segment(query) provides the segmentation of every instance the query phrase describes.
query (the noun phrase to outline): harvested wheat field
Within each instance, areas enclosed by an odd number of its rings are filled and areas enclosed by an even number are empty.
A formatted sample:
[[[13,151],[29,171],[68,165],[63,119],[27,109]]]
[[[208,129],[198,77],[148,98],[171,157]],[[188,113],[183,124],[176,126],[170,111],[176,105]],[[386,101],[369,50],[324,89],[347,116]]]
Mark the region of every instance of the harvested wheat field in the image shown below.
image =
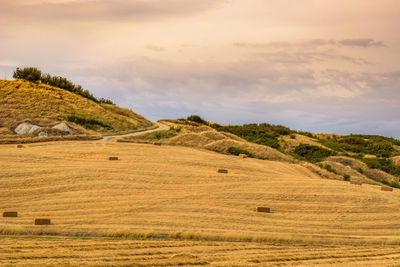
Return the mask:
[[[302,166],[290,163],[229,156],[209,151],[177,146],[159,146],[139,144],[88,142],[26,144],[22,150],[13,145],[1,145],[0,150],[0,211],[18,211],[18,218],[0,218],[0,264],[18,264],[33,265],[48,261],[49,265],[67,264],[78,265],[125,265],[129,264],[148,265],[229,265],[247,266],[253,264],[272,265],[299,264],[391,266],[400,260],[400,196],[398,188],[389,193],[374,185],[354,185],[344,181],[323,179]],[[34,226],[35,218],[51,218],[51,225]],[[270,207],[270,213],[254,212],[257,206]],[[230,170],[225,174],[217,173],[218,169]],[[52,235],[54,238],[42,238],[37,235]],[[118,161],[110,161],[109,156],[118,157]]]
[[[400,260],[400,250],[395,247],[383,247],[373,246],[369,247],[353,246],[303,246],[270,244],[243,242],[227,242],[156,240],[122,240],[98,238],[85,239],[77,238],[39,237],[13,237],[2,237],[0,245],[0,265],[4,265],[55,266],[145,266],[286,266],[291,265],[308,266],[312,265],[325,266],[378,266],[391,265],[395,262]]]

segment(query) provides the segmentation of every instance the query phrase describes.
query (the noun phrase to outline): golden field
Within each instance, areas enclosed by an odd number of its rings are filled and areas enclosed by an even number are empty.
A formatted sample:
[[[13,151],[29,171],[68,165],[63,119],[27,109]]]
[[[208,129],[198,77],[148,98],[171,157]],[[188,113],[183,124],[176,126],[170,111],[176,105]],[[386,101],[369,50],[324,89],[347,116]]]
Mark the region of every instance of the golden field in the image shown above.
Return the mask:
[[[2,237],[0,245],[0,265],[5,266],[23,265],[28,266],[290,266],[294,265],[299,266],[393,266],[400,261],[400,252],[397,247],[379,246],[303,246],[240,242],[181,241],[171,240],[122,240],[98,238],[85,239],[77,238],[41,237],[25,237],[13,236],[11,237]]]
[[[19,148],[15,145],[0,145],[0,211],[18,211],[19,218],[0,218],[0,264],[22,264],[29,265],[45,263],[52,265],[64,264],[81,265],[205,265],[209,264],[230,266],[267,265],[303,264],[392,266],[399,262],[400,248],[400,193],[396,188],[391,192],[381,191],[379,186],[365,184],[361,186],[338,180],[323,179],[304,167],[293,163],[236,157],[188,147],[143,144],[72,141],[32,144]],[[52,226],[33,226],[34,218],[51,218]],[[271,207],[271,213],[255,213],[256,206]],[[218,168],[228,169],[228,174],[217,173]],[[109,156],[117,156],[119,161],[110,161]],[[37,235],[52,235],[52,238],[44,238]]]

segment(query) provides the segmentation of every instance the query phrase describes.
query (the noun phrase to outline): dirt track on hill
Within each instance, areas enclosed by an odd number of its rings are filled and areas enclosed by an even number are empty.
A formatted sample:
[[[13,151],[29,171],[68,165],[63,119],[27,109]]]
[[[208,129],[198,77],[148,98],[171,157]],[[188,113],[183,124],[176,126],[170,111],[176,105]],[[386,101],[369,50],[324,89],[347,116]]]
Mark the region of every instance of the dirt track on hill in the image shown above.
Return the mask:
[[[168,130],[170,127],[164,124],[157,122],[158,127],[153,129],[139,131],[137,132],[127,134],[117,135],[106,136],[99,140],[96,140],[96,142],[116,142],[117,137],[118,138],[132,136],[140,135],[145,133],[156,132],[154,131]]]

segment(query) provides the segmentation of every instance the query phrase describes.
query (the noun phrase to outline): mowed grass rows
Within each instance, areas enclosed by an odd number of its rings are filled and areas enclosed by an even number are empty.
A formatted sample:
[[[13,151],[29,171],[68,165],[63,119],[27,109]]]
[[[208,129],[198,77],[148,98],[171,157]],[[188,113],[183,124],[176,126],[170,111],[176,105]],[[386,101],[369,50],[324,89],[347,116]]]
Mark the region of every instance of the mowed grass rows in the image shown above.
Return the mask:
[[[115,240],[94,238],[90,239],[50,237],[2,237],[0,244],[0,265],[11,266],[17,265],[30,266],[173,266],[282,266],[292,265],[307,266],[313,265],[324,266],[392,266],[400,261],[400,250],[396,247],[392,247],[330,246],[313,246],[271,245],[259,243],[239,242],[178,241],[144,240]]]
[[[63,235],[125,236],[186,238],[208,240],[243,240],[247,241],[280,240],[284,242],[388,243],[396,243],[400,234],[400,195],[397,189],[392,192],[381,191],[379,186],[365,185],[360,186],[341,181],[321,179],[300,165],[223,155],[212,152],[181,147],[132,144],[84,142],[66,142],[27,145],[22,149],[17,149],[15,145],[3,145],[0,150],[0,211],[17,211],[19,218],[0,218],[0,228],[3,233],[50,233]],[[42,227],[33,226],[34,218],[50,218],[53,225]],[[256,206],[270,207],[271,213],[255,213]],[[230,170],[227,174],[217,173],[218,168]],[[108,156],[118,156],[119,161],[110,161]]]

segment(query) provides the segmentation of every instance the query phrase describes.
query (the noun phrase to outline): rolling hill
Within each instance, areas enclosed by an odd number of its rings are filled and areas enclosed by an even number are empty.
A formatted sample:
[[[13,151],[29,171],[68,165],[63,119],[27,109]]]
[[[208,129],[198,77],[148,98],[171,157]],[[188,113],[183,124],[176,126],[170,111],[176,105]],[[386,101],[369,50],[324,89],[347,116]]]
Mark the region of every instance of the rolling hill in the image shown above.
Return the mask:
[[[10,138],[15,137],[13,130],[19,124],[25,121],[44,127],[50,127],[62,121],[67,122],[77,133],[86,135],[115,134],[125,133],[148,128],[153,127],[153,123],[128,109],[123,108],[110,104],[98,103],[71,92],[47,85],[39,83],[34,83],[17,80],[0,80],[0,135],[6,136]]]
[[[361,186],[338,180],[323,179],[305,167],[294,163],[238,157],[190,147],[145,144],[111,143],[82,141],[29,144],[20,149],[13,145],[2,145],[0,152],[0,211],[18,211],[18,218],[0,218],[0,233],[10,237],[1,237],[7,245],[18,240],[19,248],[14,252],[13,246],[0,250],[0,259],[15,259],[15,263],[31,265],[47,262],[51,264],[67,264],[73,262],[89,265],[100,264],[99,259],[107,260],[107,264],[119,266],[140,262],[141,266],[172,265],[275,265],[284,261],[289,264],[302,263],[306,265],[353,264],[390,266],[399,260],[400,229],[398,225],[400,206],[400,192],[396,189],[392,192],[381,191],[380,186],[365,184]],[[53,224],[45,226],[33,226],[34,218],[51,218]],[[271,213],[254,212],[257,206],[271,207]],[[216,171],[220,168],[228,169],[227,175]],[[110,161],[109,156],[118,156],[118,161]],[[42,235],[55,238],[40,239]],[[90,250],[90,255],[81,252]]]

